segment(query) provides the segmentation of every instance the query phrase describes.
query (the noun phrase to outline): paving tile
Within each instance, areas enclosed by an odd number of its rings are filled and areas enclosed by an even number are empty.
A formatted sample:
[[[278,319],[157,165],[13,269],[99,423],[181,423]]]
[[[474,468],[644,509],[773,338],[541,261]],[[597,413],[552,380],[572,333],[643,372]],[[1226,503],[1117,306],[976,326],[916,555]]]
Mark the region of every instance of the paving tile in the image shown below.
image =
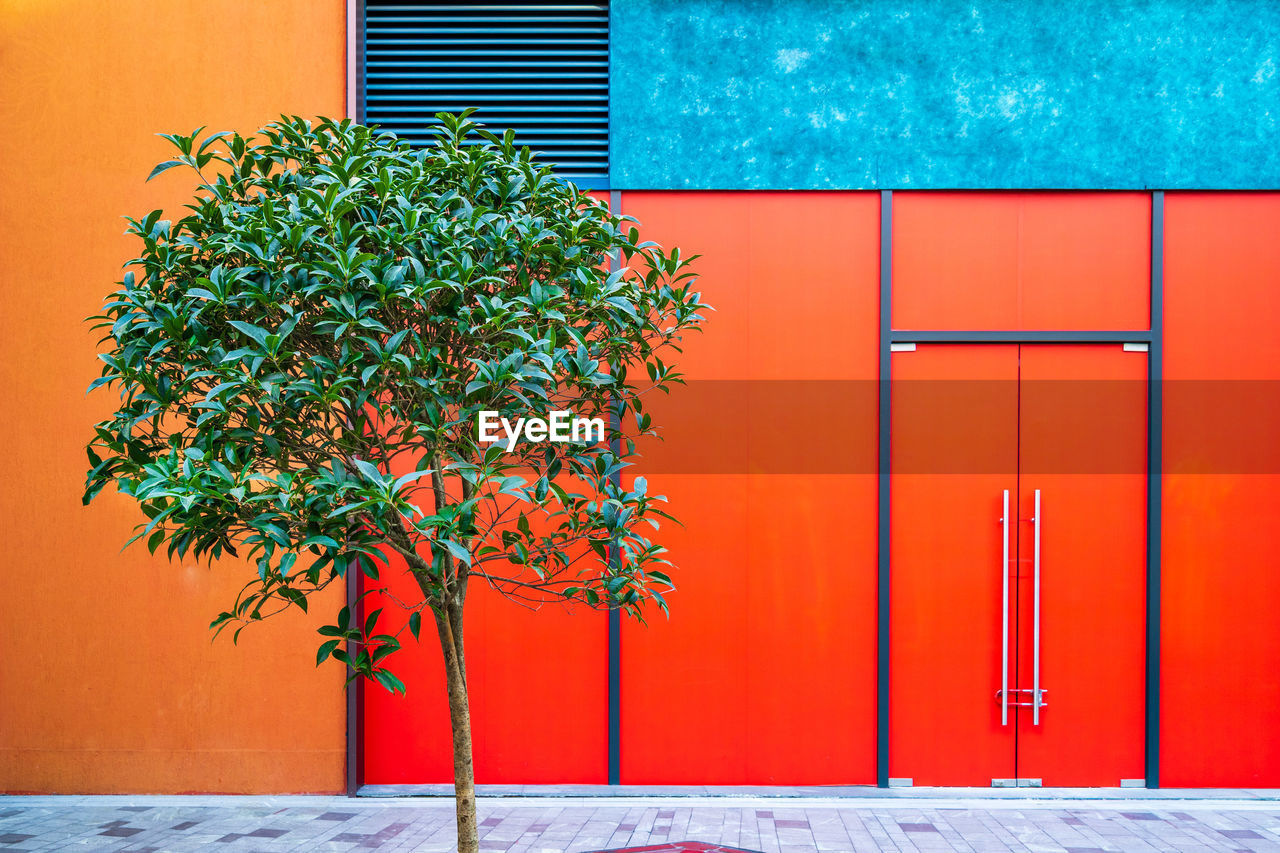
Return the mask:
[[[1260,839],[1264,837],[1261,834],[1253,830],[1247,829],[1227,829],[1219,831],[1223,836],[1233,839]]]
[[[576,853],[646,849],[656,853],[741,850],[786,853],[846,853],[853,850],[922,851],[945,850],[1000,853],[1012,850],[1076,851],[1219,850],[1280,851],[1280,801],[1254,801],[1247,810],[1226,800],[1220,810],[1210,801],[1179,800],[1178,811],[1160,809],[1158,801],[1074,801],[1012,807],[1007,803],[965,800],[963,805],[932,806],[927,799],[861,797],[838,800],[779,799],[776,805],[729,800],[559,799],[481,800],[480,824],[483,849],[516,853]],[[0,853],[6,850],[158,850],[180,852],[211,849],[320,852],[325,850],[446,851],[453,850],[453,808],[448,799],[244,798],[99,798],[93,797],[27,798],[0,796]]]

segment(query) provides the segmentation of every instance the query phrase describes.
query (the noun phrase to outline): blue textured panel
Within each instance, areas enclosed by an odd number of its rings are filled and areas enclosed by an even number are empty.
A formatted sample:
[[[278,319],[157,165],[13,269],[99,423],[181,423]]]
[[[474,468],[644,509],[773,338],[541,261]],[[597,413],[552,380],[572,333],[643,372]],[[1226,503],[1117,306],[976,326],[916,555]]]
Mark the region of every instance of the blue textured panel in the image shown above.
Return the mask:
[[[1256,0],[1096,1],[1001,0],[614,0],[612,16],[612,180],[621,188],[1280,188],[1280,2]]]

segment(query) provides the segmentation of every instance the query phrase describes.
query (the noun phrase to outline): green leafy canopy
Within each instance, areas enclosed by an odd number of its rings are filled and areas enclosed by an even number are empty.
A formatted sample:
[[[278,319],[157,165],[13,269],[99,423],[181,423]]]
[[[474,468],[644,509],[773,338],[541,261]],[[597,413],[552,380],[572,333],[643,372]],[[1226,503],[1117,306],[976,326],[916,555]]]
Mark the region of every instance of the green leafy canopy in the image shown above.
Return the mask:
[[[686,256],[641,240],[633,222],[554,174],[506,135],[486,133],[467,113],[439,115],[433,144],[421,149],[355,122],[284,117],[250,138],[233,133],[167,135],[178,156],[155,167],[152,178],[179,165],[194,170],[200,186],[184,217],[171,223],[158,211],[127,222],[142,246],[93,325],[105,331],[102,376],[91,385],[117,391],[116,411],[94,427],[85,503],[110,483],[138,501],[146,518],[133,538],[180,558],[247,557],[258,570],[213,628],[245,625],[292,606],[307,610],[308,598],[356,566],[374,591],[389,565],[411,572],[419,595],[398,602],[409,614],[403,625],[416,636],[425,610],[437,620],[460,608],[473,575],[523,603],[573,600],[639,615],[669,587],[663,548],[649,537],[666,515],[641,478],[624,488],[620,473],[635,454],[634,437],[654,432],[641,395],[682,380],[667,354],[704,319]],[[557,410],[607,417],[611,429],[604,443],[519,444],[513,452],[479,443],[477,421],[483,409],[514,418]],[[404,688],[384,664],[404,629],[378,634],[378,610],[359,622],[345,607],[323,633],[317,663],[331,656],[392,689]]]

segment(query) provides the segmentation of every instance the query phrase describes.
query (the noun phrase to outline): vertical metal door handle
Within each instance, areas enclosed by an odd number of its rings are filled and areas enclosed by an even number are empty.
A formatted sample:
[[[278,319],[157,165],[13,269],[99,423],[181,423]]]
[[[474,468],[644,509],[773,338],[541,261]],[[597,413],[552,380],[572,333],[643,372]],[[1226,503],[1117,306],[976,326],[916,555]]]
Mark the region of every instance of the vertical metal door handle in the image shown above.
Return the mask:
[[[1034,493],[1034,608],[1034,625],[1033,682],[1032,701],[1033,725],[1039,725],[1039,713],[1041,706],[1040,672],[1041,592],[1041,492],[1037,488]]]
[[[1002,725],[1008,725],[1008,698],[1009,628],[1009,512],[1009,490],[1003,490],[1003,512],[1001,520],[1003,529],[1003,556],[1001,565],[1002,577],[1002,669],[1001,710]]]

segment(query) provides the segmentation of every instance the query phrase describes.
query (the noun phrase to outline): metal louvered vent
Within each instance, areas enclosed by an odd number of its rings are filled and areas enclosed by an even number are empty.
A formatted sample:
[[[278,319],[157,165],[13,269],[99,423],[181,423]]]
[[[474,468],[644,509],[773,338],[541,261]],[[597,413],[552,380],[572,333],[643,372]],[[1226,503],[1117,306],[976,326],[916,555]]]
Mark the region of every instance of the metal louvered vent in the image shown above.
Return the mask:
[[[365,0],[364,121],[378,125],[415,144],[427,143],[436,112],[478,108],[473,118],[495,132],[514,129],[518,143],[540,152],[540,161],[556,165],[557,173],[591,188],[608,185],[609,11],[608,2],[495,2],[413,3],[390,0]]]

